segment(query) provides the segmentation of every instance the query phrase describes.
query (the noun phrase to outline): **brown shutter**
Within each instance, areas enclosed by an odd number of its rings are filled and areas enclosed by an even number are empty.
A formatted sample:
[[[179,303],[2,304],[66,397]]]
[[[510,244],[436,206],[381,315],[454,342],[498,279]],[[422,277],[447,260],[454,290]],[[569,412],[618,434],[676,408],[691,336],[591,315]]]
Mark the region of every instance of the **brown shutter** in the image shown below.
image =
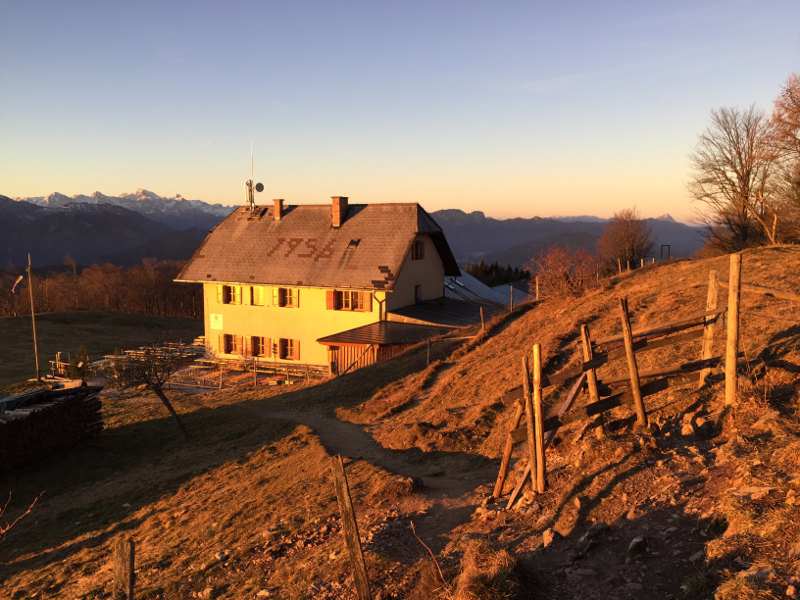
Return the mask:
[[[275,306],[280,306],[279,297],[279,288],[275,287],[273,288],[272,301],[272,305]]]
[[[219,284],[217,286],[217,302],[220,304],[224,303],[223,302],[223,285]]]
[[[372,312],[372,298],[373,294],[370,292],[362,292],[363,302],[363,310],[366,312]]]
[[[272,340],[269,338],[264,338],[265,346],[263,350],[263,352],[264,356],[268,357],[272,357]]]
[[[243,349],[242,353],[245,358],[252,355],[252,336],[244,336]]]
[[[218,337],[218,344],[217,353],[224,353],[224,334],[219,334]]]
[[[326,290],[326,306],[327,310],[336,310],[335,303],[335,290]]]
[[[300,341],[298,340],[294,340],[293,347],[293,354],[292,358],[299,361],[300,359]]]

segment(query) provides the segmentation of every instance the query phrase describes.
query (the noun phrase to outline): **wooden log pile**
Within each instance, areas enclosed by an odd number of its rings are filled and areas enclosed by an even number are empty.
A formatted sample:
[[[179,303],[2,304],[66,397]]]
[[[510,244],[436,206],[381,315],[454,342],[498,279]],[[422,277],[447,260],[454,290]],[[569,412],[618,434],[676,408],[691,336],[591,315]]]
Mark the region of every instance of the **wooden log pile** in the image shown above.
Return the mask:
[[[54,390],[40,390],[17,396],[0,399],[0,472],[44,458],[98,436],[102,432],[101,402],[97,396],[102,388],[97,386],[83,386],[74,388]]]

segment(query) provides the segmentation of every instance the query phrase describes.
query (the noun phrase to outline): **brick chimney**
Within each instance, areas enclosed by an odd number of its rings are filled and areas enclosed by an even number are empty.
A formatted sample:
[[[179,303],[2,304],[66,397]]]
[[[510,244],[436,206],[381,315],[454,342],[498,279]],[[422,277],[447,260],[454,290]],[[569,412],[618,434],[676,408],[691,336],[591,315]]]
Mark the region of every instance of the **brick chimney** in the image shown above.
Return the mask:
[[[346,218],[348,209],[348,197],[337,196],[339,197],[332,197],[332,217],[331,221],[332,227],[339,228]]]
[[[284,199],[273,199],[274,205],[274,220],[277,221],[281,220],[282,215],[283,211],[283,205]]]

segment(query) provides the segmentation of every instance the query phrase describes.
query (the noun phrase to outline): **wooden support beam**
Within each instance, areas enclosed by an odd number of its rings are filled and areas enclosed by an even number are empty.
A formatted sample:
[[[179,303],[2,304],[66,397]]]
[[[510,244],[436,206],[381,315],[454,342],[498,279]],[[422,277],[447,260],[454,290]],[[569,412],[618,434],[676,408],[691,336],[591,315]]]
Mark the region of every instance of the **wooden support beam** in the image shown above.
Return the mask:
[[[524,413],[525,417],[528,447],[529,463],[532,469],[537,462],[536,455],[535,430],[532,394],[528,356],[523,356],[523,384],[525,408]],[[532,489],[536,492],[535,483],[532,478]]]
[[[536,492],[543,493],[545,489],[546,467],[545,459],[544,438],[542,409],[541,364],[541,347],[538,343],[533,346],[533,407],[535,434],[536,474]]]
[[[511,436],[511,431],[513,431],[519,426],[523,413],[523,404],[518,402],[516,405],[515,413],[510,426],[502,458],[497,480],[492,494],[494,498],[498,498],[502,495],[502,491],[504,486],[509,464],[513,451],[514,442]]]
[[[727,333],[725,367],[725,405],[730,406],[736,404],[737,390],[736,365],[738,352],[739,336],[740,281],[741,277],[741,254],[730,255],[729,275]]]
[[[584,365],[594,359],[591,338],[587,324],[582,324],[580,329],[582,345]],[[598,391],[596,369],[590,369],[586,372],[587,378],[587,385],[591,402],[595,402],[599,400],[599,395]],[[600,415],[598,421],[599,421],[595,431],[596,437],[601,437],[604,435],[602,415]]]
[[[371,600],[370,589],[358,529],[343,462],[341,455],[331,459],[331,469],[338,503],[342,520],[342,528],[353,571],[353,575],[357,593],[359,600]]]
[[[641,393],[638,368],[633,347],[632,331],[629,318],[627,298],[620,298],[620,315],[628,369],[631,386],[637,418],[637,423],[642,427],[647,426],[647,417]]]
[[[115,542],[113,560],[114,587],[115,597],[120,597],[124,600],[133,600],[135,592],[135,542],[130,538],[119,537]]]
[[[703,338],[701,360],[710,358],[712,355],[714,332],[716,323],[718,317],[706,317]],[[706,308],[708,310],[716,310],[718,301],[718,290],[717,271],[712,269],[709,273]],[[711,367],[707,367],[700,371],[698,387],[702,387],[711,371]]]
[[[651,328],[632,331],[632,337],[637,338],[646,336],[651,337],[659,335],[664,335],[704,324],[705,317],[724,313],[725,309],[711,310],[713,311],[704,310],[688,314],[682,320],[659,325]],[[623,335],[615,335],[593,341],[596,347],[602,345],[623,341]]]

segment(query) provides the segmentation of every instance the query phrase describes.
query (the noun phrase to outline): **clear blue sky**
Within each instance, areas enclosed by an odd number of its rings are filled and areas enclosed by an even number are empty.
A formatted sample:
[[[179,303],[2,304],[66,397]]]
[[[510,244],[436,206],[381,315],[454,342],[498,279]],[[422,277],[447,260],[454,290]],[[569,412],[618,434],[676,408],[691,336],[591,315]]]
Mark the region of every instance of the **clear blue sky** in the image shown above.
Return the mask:
[[[14,197],[101,192],[114,196],[143,187],[161,194],[241,205],[250,168],[250,141],[255,145],[255,177],[266,185],[259,201],[282,197],[289,203],[325,203],[331,195],[348,195],[352,202],[419,201],[426,209],[459,208],[496,217],[593,214],[607,217],[620,208],[636,205],[646,217],[667,213],[685,220],[694,213],[686,189],[689,155],[713,108],[756,104],[767,111],[791,71],[800,71],[800,2],[796,0],[497,2],[375,1],[153,2],[0,0],[0,194]]]

